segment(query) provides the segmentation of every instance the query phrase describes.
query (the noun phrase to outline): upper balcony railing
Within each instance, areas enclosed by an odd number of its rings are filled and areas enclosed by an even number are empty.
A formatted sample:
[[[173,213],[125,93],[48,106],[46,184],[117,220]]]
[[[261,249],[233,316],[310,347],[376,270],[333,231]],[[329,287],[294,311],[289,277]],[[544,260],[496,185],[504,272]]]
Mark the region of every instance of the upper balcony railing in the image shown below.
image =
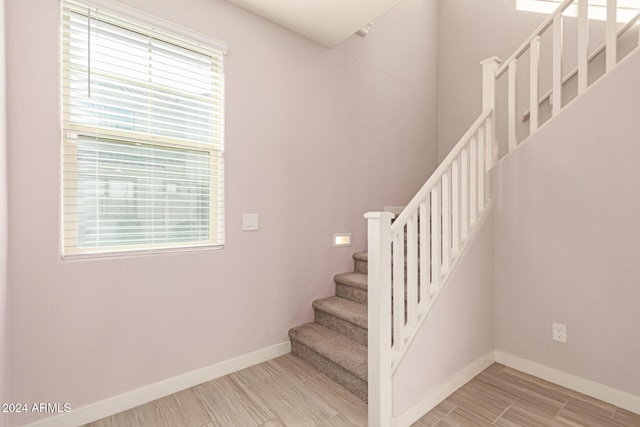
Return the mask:
[[[508,59],[499,66],[495,74],[496,81],[507,73],[507,136],[509,153],[519,145],[517,135],[516,98],[518,85],[517,78],[519,60],[528,54],[529,76],[529,110],[522,115],[523,120],[529,119],[529,135],[533,134],[540,126],[540,104],[549,99],[551,106],[551,117],[556,116],[563,107],[563,85],[577,74],[578,97],[589,87],[589,63],[598,55],[605,51],[605,73],[610,71],[618,62],[618,39],[630,30],[639,19],[638,13],[619,29],[617,19],[617,0],[606,0],[605,43],[589,53],[589,0],[565,0],[558,7]],[[563,23],[565,11],[575,4],[577,4],[577,67],[565,74],[563,68],[563,59],[567,56],[564,50],[564,28]],[[552,79],[551,89],[541,96],[539,83],[541,71],[540,64],[540,38],[549,31],[552,33],[551,75]]]

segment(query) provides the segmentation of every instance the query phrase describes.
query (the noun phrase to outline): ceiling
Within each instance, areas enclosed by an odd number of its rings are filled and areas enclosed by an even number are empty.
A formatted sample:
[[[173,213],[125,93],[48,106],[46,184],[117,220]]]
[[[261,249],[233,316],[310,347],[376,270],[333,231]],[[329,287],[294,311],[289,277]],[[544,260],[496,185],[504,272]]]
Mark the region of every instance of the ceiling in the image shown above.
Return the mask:
[[[335,46],[355,33],[362,27],[386,12],[402,0],[227,0],[237,5],[321,44],[330,47]]]

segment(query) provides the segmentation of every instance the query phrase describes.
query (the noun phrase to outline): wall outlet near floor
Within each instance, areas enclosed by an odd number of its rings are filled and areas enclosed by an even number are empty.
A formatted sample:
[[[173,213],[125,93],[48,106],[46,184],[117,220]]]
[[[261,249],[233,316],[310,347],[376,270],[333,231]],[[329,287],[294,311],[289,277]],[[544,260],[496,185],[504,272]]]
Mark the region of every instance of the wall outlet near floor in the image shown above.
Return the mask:
[[[558,342],[566,344],[567,342],[567,326],[563,324],[556,323],[552,323],[552,340]]]

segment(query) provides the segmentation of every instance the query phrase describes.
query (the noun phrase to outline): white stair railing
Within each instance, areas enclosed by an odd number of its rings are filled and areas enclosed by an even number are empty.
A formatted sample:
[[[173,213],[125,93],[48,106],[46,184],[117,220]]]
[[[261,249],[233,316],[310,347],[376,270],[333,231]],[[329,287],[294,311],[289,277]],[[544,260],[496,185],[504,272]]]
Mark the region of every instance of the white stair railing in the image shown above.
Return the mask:
[[[577,74],[578,78],[578,96],[584,93],[589,86],[589,62],[604,51],[606,56],[605,74],[613,69],[618,62],[618,39],[632,28],[639,18],[637,14],[618,30],[617,13],[617,0],[606,0],[605,43],[589,53],[589,0],[565,0],[507,60],[498,69],[495,75],[496,81],[506,74],[508,79],[507,112],[507,126],[508,152],[512,151],[518,146],[516,109],[518,61],[528,53],[529,59],[529,109],[521,118],[529,120],[529,135],[533,135],[540,125],[540,104],[548,98],[551,102],[551,117],[555,116],[563,109],[562,87],[566,82]],[[577,67],[564,75],[562,65],[566,54],[563,41],[565,34],[563,22],[565,10],[577,3],[578,19]],[[539,78],[541,73],[539,57],[540,53],[540,39],[546,32],[551,32],[552,45],[551,68],[552,83],[549,91],[540,97]]]
[[[394,222],[392,213],[371,211],[364,216],[368,219],[368,395],[369,427],[390,427],[392,414],[392,375],[443,288],[491,204],[488,172],[499,158],[496,134],[496,81],[507,72],[508,84],[507,132],[509,153],[517,147],[516,126],[516,81],[518,61],[524,54],[529,53],[530,136],[540,127],[540,103],[550,96],[552,105],[552,118],[562,109],[562,85],[577,72],[579,97],[588,87],[588,63],[597,54],[606,50],[606,73],[618,63],[617,40],[640,19],[637,15],[617,32],[617,0],[607,0],[606,43],[590,55],[588,47],[588,0],[565,0],[536,30],[503,65],[496,56],[483,61],[483,112]],[[577,1],[578,5],[578,69],[563,77],[563,13]],[[552,71],[552,89],[541,99],[539,93],[540,37],[550,29],[553,33]]]
[[[368,220],[369,258],[368,286],[369,426],[388,426],[391,415],[391,382],[392,374],[441,291],[477,225],[489,206],[489,183],[485,175],[494,162],[493,109],[486,109],[441,164],[409,204],[392,224],[393,213],[374,212],[364,215]]]
[[[617,39],[619,39],[635,26],[640,19],[640,12],[632,17],[629,21],[620,28],[617,33]],[[589,53],[588,60],[590,62],[594,60],[599,55],[606,50],[606,41],[596,49]],[[578,73],[578,67],[575,67],[562,78],[562,85],[566,84],[570,80]],[[538,99],[538,103],[539,105],[543,104],[546,100],[551,98],[554,90],[550,89]],[[529,109],[522,116],[522,122],[528,120],[530,113]],[[555,66],[561,63],[558,61]]]

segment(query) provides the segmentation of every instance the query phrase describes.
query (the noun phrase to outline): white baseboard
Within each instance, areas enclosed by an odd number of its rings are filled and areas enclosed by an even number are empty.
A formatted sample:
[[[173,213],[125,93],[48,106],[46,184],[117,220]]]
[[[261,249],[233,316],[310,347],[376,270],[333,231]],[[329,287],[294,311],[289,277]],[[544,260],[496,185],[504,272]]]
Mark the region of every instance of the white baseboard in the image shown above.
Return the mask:
[[[399,415],[392,418],[392,425],[396,427],[409,427],[453,393],[495,362],[495,356],[493,351],[473,361],[473,362],[463,368],[443,383],[438,386]]]
[[[135,407],[226,375],[289,353],[292,349],[289,341],[262,349],[171,378],[73,410],[68,413],[45,419],[29,425],[29,427],[67,427],[71,425],[82,425]]]
[[[528,360],[512,354],[501,351],[496,351],[495,356],[496,362],[556,384],[581,393],[635,413],[640,413],[640,396],[636,396],[593,381]]]

